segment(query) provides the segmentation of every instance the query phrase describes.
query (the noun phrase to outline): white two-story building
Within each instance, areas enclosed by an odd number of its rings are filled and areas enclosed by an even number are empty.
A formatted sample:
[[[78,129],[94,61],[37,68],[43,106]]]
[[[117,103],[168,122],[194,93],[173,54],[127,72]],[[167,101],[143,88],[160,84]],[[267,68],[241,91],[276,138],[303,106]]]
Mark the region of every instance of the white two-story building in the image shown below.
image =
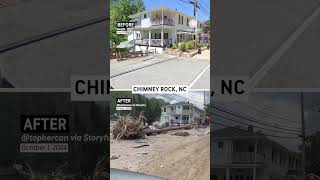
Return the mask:
[[[186,124],[195,123],[197,124],[204,123],[206,118],[205,119],[205,114],[203,110],[192,104],[188,102],[181,102],[173,104],[167,105],[161,107],[161,114],[160,123],[181,124]]]
[[[161,53],[164,47],[168,47],[173,43],[177,43],[186,40],[195,40],[196,27],[199,33],[201,29],[201,25],[200,21],[196,22],[195,17],[187,15],[182,12],[165,7],[159,7],[154,9],[146,10],[130,16],[132,22],[136,22],[135,27],[129,30],[128,38],[129,42],[134,43],[136,50],[140,50],[151,49],[155,49],[157,53]]]
[[[245,130],[238,128],[225,128],[213,131],[211,135],[212,140],[211,149],[212,162],[211,167],[211,179],[216,180],[272,180],[295,179],[299,179],[301,172],[301,154],[289,150],[283,146],[265,136],[261,133],[253,132],[253,129],[249,127],[248,130]]]

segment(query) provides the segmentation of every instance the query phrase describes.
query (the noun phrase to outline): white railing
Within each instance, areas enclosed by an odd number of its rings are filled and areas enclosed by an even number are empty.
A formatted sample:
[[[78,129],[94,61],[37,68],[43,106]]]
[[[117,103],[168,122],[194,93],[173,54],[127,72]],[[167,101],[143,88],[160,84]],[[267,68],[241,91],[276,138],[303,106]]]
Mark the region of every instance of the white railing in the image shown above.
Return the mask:
[[[164,25],[168,25],[173,26],[174,24],[173,25],[173,20],[171,19],[164,19],[163,21],[160,19],[155,19],[151,20],[152,27],[153,26]]]
[[[145,45],[145,46],[149,45],[149,41],[149,39],[144,39],[138,40],[139,39],[135,40],[135,44],[138,45]],[[161,47],[162,43],[161,44],[161,39],[151,39],[151,43],[150,45],[152,46],[156,46],[157,48],[157,46]],[[163,45],[166,46],[171,44],[172,42],[172,40],[170,39],[163,39]]]
[[[263,156],[259,154],[255,154],[254,152],[234,152],[233,155],[233,162],[238,163],[250,163],[259,162],[263,162],[264,160]]]

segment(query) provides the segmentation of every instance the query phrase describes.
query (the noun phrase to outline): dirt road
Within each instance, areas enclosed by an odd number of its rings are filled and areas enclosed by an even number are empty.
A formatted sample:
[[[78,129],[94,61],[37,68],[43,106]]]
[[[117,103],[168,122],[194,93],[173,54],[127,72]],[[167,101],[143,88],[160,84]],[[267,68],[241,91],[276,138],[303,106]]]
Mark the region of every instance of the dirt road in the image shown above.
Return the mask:
[[[156,136],[149,136],[146,141],[142,140],[137,141],[135,140],[120,140],[120,142],[115,142],[111,144],[111,156],[117,157],[111,161],[111,167],[116,168],[130,170],[158,176],[171,180],[210,180],[210,135],[208,135],[208,128],[204,129],[197,129],[187,130],[191,135],[185,137],[172,135],[175,131],[168,132],[167,134],[160,134]],[[139,148],[133,148],[141,145],[149,145]]]
[[[184,144],[176,147],[173,149],[168,150],[157,155],[153,161],[147,164],[141,168],[142,172],[155,175],[166,178],[170,180],[209,180],[210,170],[210,163],[209,142],[210,144],[209,136],[205,136],[198,139]]]

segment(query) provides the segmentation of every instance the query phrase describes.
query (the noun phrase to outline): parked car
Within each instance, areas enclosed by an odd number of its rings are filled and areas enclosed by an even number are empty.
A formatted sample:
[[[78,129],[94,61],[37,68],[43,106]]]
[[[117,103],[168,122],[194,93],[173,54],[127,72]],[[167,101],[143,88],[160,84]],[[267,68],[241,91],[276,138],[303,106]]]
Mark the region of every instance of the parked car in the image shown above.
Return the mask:
[[[308,174],[306,179],[309,180],[320,180],[320,177],[317,175],[311,173],[309,174]]]

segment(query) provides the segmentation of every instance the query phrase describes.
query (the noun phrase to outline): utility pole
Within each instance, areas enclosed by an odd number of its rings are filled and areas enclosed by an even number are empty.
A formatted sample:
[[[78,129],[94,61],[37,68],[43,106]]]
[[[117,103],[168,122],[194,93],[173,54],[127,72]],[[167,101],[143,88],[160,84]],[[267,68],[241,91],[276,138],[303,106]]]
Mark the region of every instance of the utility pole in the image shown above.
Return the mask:
[[[197,33],[198,26],[197,13],[198,1],[196,0],[194,0],[194,14],[196,22],[195,29],[195,36],[196,46],[198,43],[198,31]]]
[[[305,178],[305,174],[306,176],[305,171],[306,159],[305,142],[305,125],[304,108],[304,99],[303,92],[301,92],[300,95],[301,114],[301,119],[302,141],[302,164],[301,162],[302,168],[301,167],[302,172],[302,176],[301,179],[304,180]]]
[[[204,105],[206,105],[205,92],[204,90]]]

